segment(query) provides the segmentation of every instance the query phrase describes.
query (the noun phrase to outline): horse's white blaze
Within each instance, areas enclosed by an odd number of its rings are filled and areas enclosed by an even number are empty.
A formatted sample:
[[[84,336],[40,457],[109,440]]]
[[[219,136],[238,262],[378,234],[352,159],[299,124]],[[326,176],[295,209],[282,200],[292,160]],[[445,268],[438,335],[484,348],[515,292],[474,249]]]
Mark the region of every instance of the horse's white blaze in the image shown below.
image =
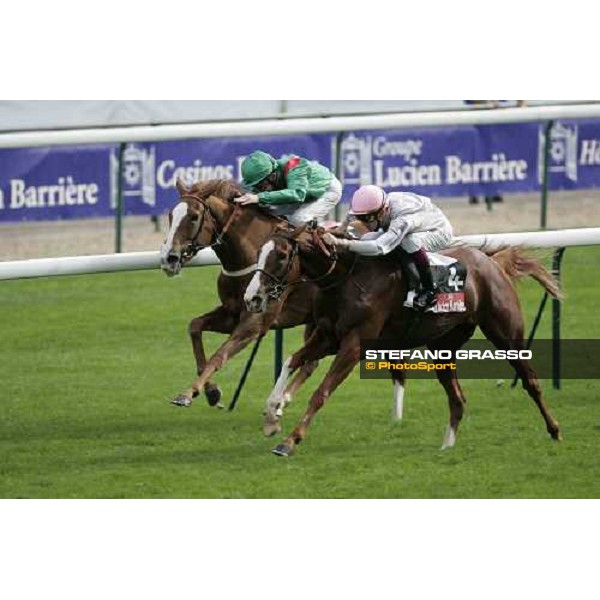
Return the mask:
[[[254,297],[258,292],[260,288],[260,272],[256,272],[249,284],[244,295],[244,300],[247,301]],[[258,260],[257,269],[264,269],[268,256],[275,247],[274,241],[270,240],[261,249]]]
[[[166,239],[161,248],[161,257],[166,257],[171,250],[173,244],[173,240],[176,232],[183,219],[187,214],[188,205],[184,202],[180,202],[172,211],[172,223]]]
[[[392,415],[393,419],[398,421],[402,420],[403,414],[403,402],[405,389],[402,383],[395,381],[394,382],[393,408]]]
[[[271,393],[266,402],[266,408],[267,416],[274,417],[278,417],[282,416],[283,403],[285,405],[284,392],[287,386],[287,382],[291,371],[289,367],[292,357],[290,356],[283,364],[279,377]],[[282,405],[279,408],[278,405]]]
[[[442,450],[454,446],[456,442],[456,432],[452,426],[448,424],[445,434],[442,447]]]

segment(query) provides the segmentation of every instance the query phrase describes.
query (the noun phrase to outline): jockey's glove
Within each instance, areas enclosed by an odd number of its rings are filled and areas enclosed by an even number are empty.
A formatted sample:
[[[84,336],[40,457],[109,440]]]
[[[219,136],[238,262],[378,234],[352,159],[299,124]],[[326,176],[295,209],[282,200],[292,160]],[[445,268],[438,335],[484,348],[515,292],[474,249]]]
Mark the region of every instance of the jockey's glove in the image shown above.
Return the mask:
[[[336,237],[329,233],[325,233],[323,236],[323,241],[328,245],[337,247],[342,248],[348,248],[352,240],[349,240],[344,238]]]
[[[235,203],[244,205],[255,204],[259,204],[259,196],[255,194],[247,193],[233,200]]]

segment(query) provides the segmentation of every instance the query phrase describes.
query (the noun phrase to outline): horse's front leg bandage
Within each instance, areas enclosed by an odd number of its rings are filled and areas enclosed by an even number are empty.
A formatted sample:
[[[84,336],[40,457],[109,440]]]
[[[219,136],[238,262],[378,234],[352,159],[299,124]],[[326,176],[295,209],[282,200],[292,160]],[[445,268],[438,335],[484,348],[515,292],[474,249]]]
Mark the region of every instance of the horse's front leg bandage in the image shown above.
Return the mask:
[[[283,365],[279,377],[273,389],[266,402],[266,416],[275,419],[279,419],[282,415],[285,402],[284,394],[291,371],[289,367],[292,358],[290,355]]]

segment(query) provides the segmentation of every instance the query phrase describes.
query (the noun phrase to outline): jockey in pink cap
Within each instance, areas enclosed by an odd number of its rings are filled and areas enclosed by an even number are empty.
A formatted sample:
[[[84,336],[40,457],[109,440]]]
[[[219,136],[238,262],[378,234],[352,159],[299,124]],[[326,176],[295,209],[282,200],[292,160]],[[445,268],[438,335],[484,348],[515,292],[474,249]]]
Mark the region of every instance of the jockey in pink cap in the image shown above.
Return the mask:
[[[395,192],[388,194],[379,186],[367,185],[361,187],[354,193],[347,219],[359,219],[369,228],[370,232],[362,236],[360,240],[351,240],[328,236],[327,241],[337,246],[344,247],[359,254],[369,256],[386,255],[399,246],[414,260],[420,278],[422,291],[415,297],[413,304],[415,308],[423,310],[435,303],[435,287],[426,251],[437,251],[449,245],[453,237],[452,227],[443,212],[426,197],[410,192]]]

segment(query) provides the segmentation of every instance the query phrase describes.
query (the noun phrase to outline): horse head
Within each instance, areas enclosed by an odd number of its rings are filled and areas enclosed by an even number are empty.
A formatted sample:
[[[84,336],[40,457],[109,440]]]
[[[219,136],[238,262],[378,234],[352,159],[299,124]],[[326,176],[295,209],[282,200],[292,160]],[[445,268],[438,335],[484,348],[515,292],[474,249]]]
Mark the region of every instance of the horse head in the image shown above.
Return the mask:
[[[336,258],[322,240],[324,230],[312,223],[306,223],[292,231],[283,228],[276,230],[259,251],[257,268],[244,294],[244,300],[248,311],[257,313],[266,311],[272,302],[280,301],[284,293],[290,286],[304,281],[304,266],[301,262],[300,258],[316,257],[321,265],[324,256],[331,265],[335,267]]]
[[[169,211],[169,231],[161,249],[161,267],[168,276],[177,275],[183,266],[201,250],[220,243],[236,210],[236,206],[231,201],[245,190],[231,180],[213,180],[206,182],[199,182],[188,188],[179,178],[176,184],[179,195],[178,203]]]

